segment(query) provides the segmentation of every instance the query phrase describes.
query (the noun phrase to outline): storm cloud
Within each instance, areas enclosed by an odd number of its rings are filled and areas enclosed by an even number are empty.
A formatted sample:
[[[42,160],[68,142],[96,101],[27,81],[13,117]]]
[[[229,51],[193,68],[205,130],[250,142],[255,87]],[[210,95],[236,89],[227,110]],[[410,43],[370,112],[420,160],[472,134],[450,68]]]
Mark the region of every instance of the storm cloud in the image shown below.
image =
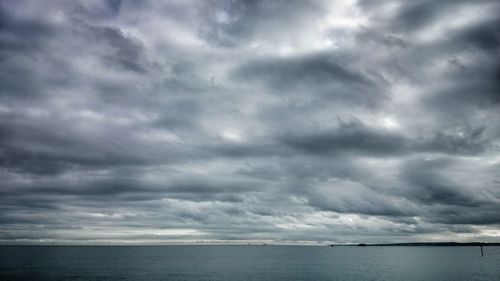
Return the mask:
[[[500,19],[499,1],[399,1],[225,1],[22,1],[2,1],[0,10],[0,243],[112,244],[131,243],[333,243],[439,241],[498,241],[500,234]]]

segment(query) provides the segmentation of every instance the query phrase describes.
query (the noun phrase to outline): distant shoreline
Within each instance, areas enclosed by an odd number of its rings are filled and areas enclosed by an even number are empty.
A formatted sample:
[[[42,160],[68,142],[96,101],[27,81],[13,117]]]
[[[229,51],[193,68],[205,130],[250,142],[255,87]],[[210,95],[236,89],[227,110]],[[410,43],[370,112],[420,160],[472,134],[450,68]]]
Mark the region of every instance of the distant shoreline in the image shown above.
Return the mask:
[[[207,243],[194,244],[189,243],[183,244],[51,244],[49,243],[45,244],[41,243],[25,244],[18,243],[14,244],[0,244],[0,247],[9,246],[45,246],[49,247],[53,246],[58,247],[66,247],[64,246],[73,247],[134,247],[169,246],[298,246],[302,247],[305,246],[320,247],[324,246],[345,247],[357,247],[362,245],[362,247],[385,246],[391,247],[394,246],[408,246],[412,247],[425,246],[448,247],[479,246],[500,246],[500,242],[408,242],[406,243],[372,243],[350,244],[315,244],[317,245],[309,244],[284,244],[276,243],[278,244],[268,243],[264,244],[254,243],[249,244],[239,243],[232,244],[230,243],[213,244]]]
[[[365,246],[441,246],[439,247],[446,246],[448,247],[459,246],[500,246],[500,242],[410,242],[406,243],[388,243],[366,244],[362,245]],[[340,244],[338,245],[334,245],[337,246],[359,246],[359,244]]]

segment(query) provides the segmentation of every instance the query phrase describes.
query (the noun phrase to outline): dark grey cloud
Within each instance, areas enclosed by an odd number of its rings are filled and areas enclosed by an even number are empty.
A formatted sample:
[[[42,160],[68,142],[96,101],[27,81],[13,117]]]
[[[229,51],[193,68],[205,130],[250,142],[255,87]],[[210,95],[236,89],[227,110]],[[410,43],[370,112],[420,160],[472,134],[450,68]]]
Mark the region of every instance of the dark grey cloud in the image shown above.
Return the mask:
[[[500,209],[500,136],[499,73],[498,1],[354,1],[70,1],[2,1],[0,15],[0,243],[144,243],[265,241],[278,243],[385,242],[440,240],[498,240]]]
[[[476,128],[463,128],[464,134],[455,134],[437,131],[428,133],[428,135],[419,135],[411,137],[385,129],[367,127],[358,120],[352,120],[347,122],[343,121],[335,128],[309,133],[307,131],[297,134],[289,133],[278,137],[278,141],[286,145],[308,153],[326,156],[345,154],[354,154],[388,156],[422,152],[429,152],[460,155],[472,155],[484,152],[490,144],[488,139],[483,138],[484,131],[484,127]]]
[[[272,92],[286,96],[292,95],[299,98],[303,97],[310,98],[318,98],[322,102],[344,103],[365,104],[369,106],[373,106],[384,100],[385,96],[381,90],[380,85],[362,73],[348,68],[350,62],[345,59],[334,54],[316,54],[302,57],[286,58],[261,58],[243,65],[235,71],[235,76],[242,81],[257,81],[271,88]]]
[[[92,38],[86,39],[95,43],[104,43],[104,48],[111,47],[109,53],[103,54],[103,60],[110,64],[119,66],[126,70],[142,73],[146,72],[145,66],[140,64],[145,64],[142,57],[143,55],[143,49],[139,42],[135,42],[129,38],[126,37],[119,29],[108,27],[88,27]]]
[[[365,127],[359,122],[354,121],[347,123],[341,123],[339,127],[328,131],[315,133],[309,135],[302,132],[296,136],[282,136],[281,141],[285,144],[307,152],[323,155],[346,153],[376,154],[388,155],[402,152],[408,150],[406,140],[401,136],[396,135],[391,132],[386,132]]]
[[[466,188],[459,188],[460,184],[441,175],[439,171],[445,169],[449,164],[450,159],[428,160],[419,159],[410,162],[405,165],[402,171],[403,179],[413,186],[410,189],[406,194],[413,199],[425,204],[433,204],[454,205],[474,207],[478,207],[481,203],[474,191]]]

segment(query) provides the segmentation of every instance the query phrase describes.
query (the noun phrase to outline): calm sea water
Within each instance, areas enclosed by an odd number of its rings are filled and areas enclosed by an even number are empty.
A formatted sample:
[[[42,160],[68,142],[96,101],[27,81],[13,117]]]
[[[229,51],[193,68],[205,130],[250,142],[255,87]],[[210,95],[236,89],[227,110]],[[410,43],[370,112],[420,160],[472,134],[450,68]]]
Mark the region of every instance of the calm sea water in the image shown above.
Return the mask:
[[[485,247],[485,257],[480,256],[479,247],[332,247],[280,246],[139,246],[117,247],[11,246],[0,246],[0,280],[242,280],[429,280],[500,280],[500,247]]]

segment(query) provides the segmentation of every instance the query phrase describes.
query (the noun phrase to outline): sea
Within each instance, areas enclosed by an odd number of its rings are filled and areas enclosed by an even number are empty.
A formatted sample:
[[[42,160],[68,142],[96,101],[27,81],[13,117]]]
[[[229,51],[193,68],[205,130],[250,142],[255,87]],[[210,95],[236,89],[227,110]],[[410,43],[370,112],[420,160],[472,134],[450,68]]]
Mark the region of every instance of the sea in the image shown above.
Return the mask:
[[[142,280],[236,280],[240,281],[251,280],[257,281],[264,280],[419,280],[500,280],[500,247],[484,247],[484,256],[481,256],[480,247],[394,246],[371,246],[367,247],[347,246],[329,247],[325,246],[231,245],[212,245],[202,246],[195,246],[0,246],[0,280]]]

